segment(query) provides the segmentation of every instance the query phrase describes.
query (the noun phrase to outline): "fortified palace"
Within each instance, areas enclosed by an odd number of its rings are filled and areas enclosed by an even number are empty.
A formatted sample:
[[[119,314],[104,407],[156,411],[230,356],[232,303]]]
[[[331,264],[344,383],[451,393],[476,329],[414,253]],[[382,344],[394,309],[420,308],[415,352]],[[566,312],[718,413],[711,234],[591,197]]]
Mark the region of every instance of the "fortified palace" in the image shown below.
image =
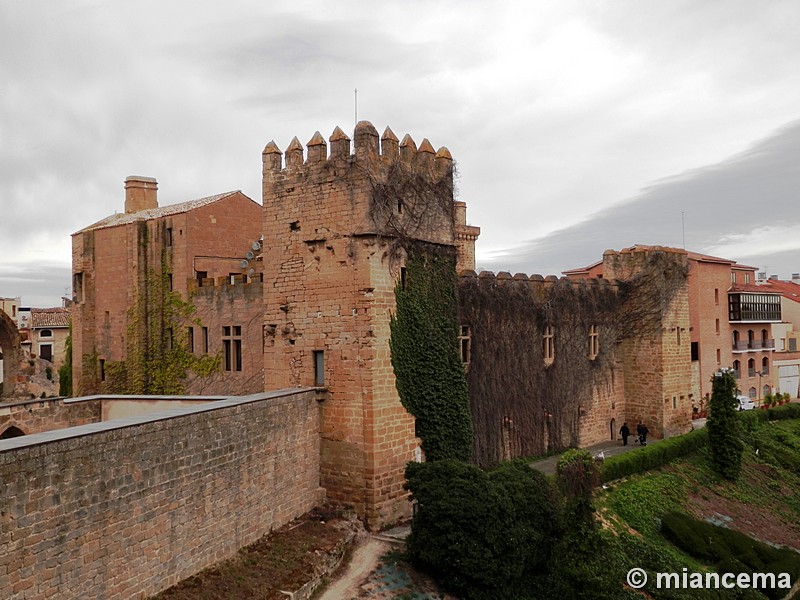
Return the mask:
[[[452,158],[446,147],[435,150],[426,138],[418,147],[409,135],[400,142],[388,127],[381,137],[368,121],[357,124],[353,141],[337,126],[328,142],[317,132],[304,148],[296,137],[283,154],[272,141],[263,150],[263,206],[236,191],[159,208],[154,178],[128,177],[124,210],[73,234],[74,311],[73,316],[74,378],[81,394],[132,391],[134,341],[146,347],[140,336],[162,334],[168,344],[184,343],[193,355],[221,356],[219,369],[206,378],[190,374],[184,392],[191,394],[242,394],[293,387],[325,387],[328,396],[321,406],[321,483],[330,499],[352,503],[370,523],[391,522],[409,510],[402,484],[405,464],[419,455],[413,418],[399,402],[389,350],[389,324],[404,258],[394,242],[400,237],[455,249],[460,273],[461,349],[472,397],[477,462],[490,466],[504,459],[610,439],[625,421],[645,420],[657,437],[685,432],[690,426],[690,343],[685,278],[686,252],[669,249],[640,249],[607,255],[605,279],[588,282],[546,277],[475,272],[474,248],[480,229],[466,225],[466,203],[452,200]],[[673,270],[678,283],[664,299],[638,289],[623,300],[616,279],[656,282],[664,273],[642,275],[652,268]],[[189,300],[196,311],[182,333],[163,320],[163,287]],[[623,335],[621,322],[646,311],[630,303],[653,302],[647,322]],[[444,190],[446,203],[438,201],[424,190]],[[518,302],[510,312],[505,305],[510,295]]]
[[[262,205],[236,190],[180,204],[159,206],[155,179],[130,176],[125,182],[125,209],[73,234],[73,384],[77,398],[20,410],[11,419],[27,435],[0,442],[0,471],[6,487],[3,528],[12,528],[30,506],[39,507],[35,530],[78,531],[51,548],[29,528],[17,532],[16,547],[40,558],[70,556],[62,571],[37,580],[37,590],[59,589],[62,597],[131,597],[160,590],[225,556],[325,499],[352,506],[372,530],[407,518],[412,510],[403,486],[406,463],[424,459],[413,416],[400,403],[390,356],[390,319],[396,312],[395,290],[404,284],[408,242],[457,255],[458,343],[469,389],[474,431],[473,462],[487,467],[510,458],[614,439],[622,423],[643,420],[656,438],[690,430],[692,409],[700,394],[689,293],[691,254],[679,249],[641,246],[605,253],[601,262],[561,277],[475,271],[475,244],[480,228],[467,225],[465,203],[453,199],[453,164],[449,151],[405,136],[401,142],[388,127],[380,137],[372,123],[361,121],[352,141],[338,126],[327,141],[317,132],[304,147],[295,137],[283,154],[273,141],[263,149]],[[88,553],[82,544],[106,536],[109,527],[121,533],[104,558]],[[44,433],[24,420],[36,410],[70,427]],[[154,550],[132,560],[126,538],[153,540]],[[164,374],[188,374],[177,382],[164,379]],[[85,582],[81,572],[105,574]],[[56,493],[60,503],[36,500]]]

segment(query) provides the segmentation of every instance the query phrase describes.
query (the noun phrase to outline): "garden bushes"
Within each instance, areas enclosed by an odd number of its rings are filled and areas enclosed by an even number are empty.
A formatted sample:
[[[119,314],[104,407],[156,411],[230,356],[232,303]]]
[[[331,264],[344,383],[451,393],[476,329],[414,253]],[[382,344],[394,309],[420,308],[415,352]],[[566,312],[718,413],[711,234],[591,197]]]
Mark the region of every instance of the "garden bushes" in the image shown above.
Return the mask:
[[[645,447],[606,459],[603,464],[600,475],[601,482],[606,482],[626,476],[657,468],[666,464],[677,458],[690,454],[707,445],[708,441],[708,435],[706,429],[699,429],[680,436],[666,439]]]
[[[547,478],[522,461],[506,462],[491,473],[453,459],[427,463],[409,463],[406,474],[407,486],[417,504],[412,530],[406,544],[412,562],[432,575],[444,586],[466,600],[525,597],[537,575],[548,568],[560,527],[559,503]]]
[[[664,537],[691,556],[706,564],[715,565],[719,573],[773,573],[777,576],[782,573],[789,573],[792,581],[796,581],[800,573],[800,556],[788,548],[776,548],[753,539],[742,533],[695,519],[689,515],[671,512],[662,516],[662,533]],[[761,592],[770,598],[782,598],[786,590],[775,589],[762,589]]]

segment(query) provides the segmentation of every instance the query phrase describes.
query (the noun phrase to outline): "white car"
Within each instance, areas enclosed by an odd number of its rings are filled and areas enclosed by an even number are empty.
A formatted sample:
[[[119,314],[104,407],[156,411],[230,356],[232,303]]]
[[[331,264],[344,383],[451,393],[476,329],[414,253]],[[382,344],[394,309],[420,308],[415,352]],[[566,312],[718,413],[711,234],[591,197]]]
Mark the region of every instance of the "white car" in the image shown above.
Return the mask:
[[[755,410],[755,404],[753,400],[747,396],[743,395],[738,395],[737,398],[739,404],[738,411]]]

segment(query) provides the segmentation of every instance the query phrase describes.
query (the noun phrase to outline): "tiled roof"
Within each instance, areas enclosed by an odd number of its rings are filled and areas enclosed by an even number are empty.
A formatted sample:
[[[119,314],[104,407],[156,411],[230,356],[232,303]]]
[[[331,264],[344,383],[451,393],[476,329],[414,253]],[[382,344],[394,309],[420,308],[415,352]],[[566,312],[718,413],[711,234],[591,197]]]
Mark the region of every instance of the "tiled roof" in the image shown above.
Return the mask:
[[[784,297],[790,300],[800,303],[800,284],[788,281],[771,279],[755,286],[751,285],[745,287],[752,288],[744,291],[755,291],[759,293],[779,293]]]
[[[138,211],[133,213],[116,213],[105,218],[76,232],[78,233],[126,224],[142,220],[147,220],[186,212],[216,202],[240,192],[236,190],[186,202]]]
[[[70,311],[66,308],[31,308],[31,328],[44,328],[48,327],[55,328],[65,328],[69,326],[70,318]]]

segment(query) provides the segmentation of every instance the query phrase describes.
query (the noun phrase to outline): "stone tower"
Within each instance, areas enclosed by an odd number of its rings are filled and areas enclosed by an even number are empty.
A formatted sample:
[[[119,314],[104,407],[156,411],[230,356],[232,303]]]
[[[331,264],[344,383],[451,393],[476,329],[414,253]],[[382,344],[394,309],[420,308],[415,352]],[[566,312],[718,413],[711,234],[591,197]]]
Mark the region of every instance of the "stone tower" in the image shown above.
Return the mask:
[[[273,141],[263,151],[264,247],[266,251],[264,281],[265,389],[314,385],[326,387],[329,395],[321,406],[321,482],[331,500],[351,504],[372,529],[409,515],[410,507],[403,485],[405,464],[419,457],[419,441],[415,436],[414,418],[400,405],[389,351],[390,317],[396,308],[394,290],[404,271],[404,239],[456,248],[458,242],[455,208],[452,192],[452,159],[446,147],[435,151],[426,138],[418,147],[408,135],[400,142],[388,127],[380,139],[372,123],[361,121],[355,128],[353,154],[350,139],[338,126],[329,139],[331,151],[318,131],[304,147],[295,137],[283,155]]]
[[[658,246],[635,246],[620,251],[608,250],[604,252],[603,263],[604,277],[634,284],[627,289],[637,289],[623,309],[623,319],[638,323],[636,331],[630,331],[620,345],[622,363],[624,371],[625,409],[627,422],[631,425],[642,419],[656,438],[668,437],[684,433],[691,428],[691,399],[692,383],[691,360],[691,342],[686,274],[688,270],[688,255],[685,250]]]

